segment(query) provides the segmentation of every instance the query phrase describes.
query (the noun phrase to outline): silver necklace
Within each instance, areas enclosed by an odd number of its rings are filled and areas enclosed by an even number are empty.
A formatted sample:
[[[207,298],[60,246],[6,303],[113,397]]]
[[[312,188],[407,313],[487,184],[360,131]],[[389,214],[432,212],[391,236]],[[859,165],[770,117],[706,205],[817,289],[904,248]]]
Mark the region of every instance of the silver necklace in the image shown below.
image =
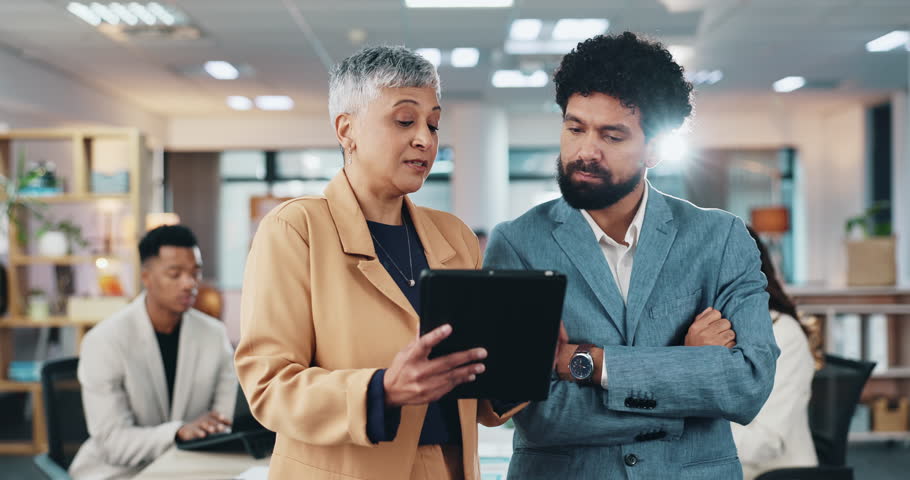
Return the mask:
[[[416,284],[413,271],[413,263],[411,251],[410,237],[406,219],[405,219],[403,215],[402,220],[405,228],[410,270],[411,275],[409,279],[397,264],[392,257],[371,231],[371,236],[374,241],[380,248],[392,264],[401,275],[410,287],[414,287]]]

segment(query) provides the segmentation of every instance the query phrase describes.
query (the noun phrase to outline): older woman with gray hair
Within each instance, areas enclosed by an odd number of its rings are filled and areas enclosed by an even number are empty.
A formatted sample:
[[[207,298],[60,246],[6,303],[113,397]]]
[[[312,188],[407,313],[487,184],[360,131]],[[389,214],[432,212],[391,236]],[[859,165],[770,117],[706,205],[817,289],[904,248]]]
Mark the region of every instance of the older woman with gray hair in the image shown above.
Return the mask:
[[[484,371],[485,350],[473,349],[429,360],[430,349],[452,332],[448,325],[419,337],[419,274],[424,268],[472,269],[481,267],[481,254],[475,234],[454,215],[415,206],[406,195],[420,190],[432,167],[438,149],[440,82],[434,66],[406,48],[382,46],[365,49],[342,61],[330,73],[329,109],[337,139],[344,153],[344,167],[327,187],[324,196],[301,197],[278,206],[260,223],[246,266],[242,297],[241,340],[236,353],[236,370],[255,417],[278,435],[268,474],[271,479],[480,479],[476,424],[499,425],[521,407],[491,406],[491,402],[450,398],[446,395],[458,384],[472,381]]]

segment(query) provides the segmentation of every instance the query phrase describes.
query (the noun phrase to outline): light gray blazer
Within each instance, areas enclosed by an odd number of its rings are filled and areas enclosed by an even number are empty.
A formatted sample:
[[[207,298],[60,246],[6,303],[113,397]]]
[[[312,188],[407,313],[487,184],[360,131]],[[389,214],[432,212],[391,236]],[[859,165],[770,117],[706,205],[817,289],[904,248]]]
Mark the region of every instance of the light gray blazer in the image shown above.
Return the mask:
[[[145,305],[145,293],[141,295],[124,309],[103,321],[87,333],[82,344],[78,371],[87,425],[90,437],[81,447],[70,468],[70,475],[77,480],[130,478],[174,444],[176,433],[182,425],[211,410],[232,417],[237,389],[237,381],[233,369],[233,354],[223,323],[196,310],[190,310],[183,315],[172,406],[168,394],[165,373],[157,341]]]
[[[758,250],[741,220],[724,211],[700,209],[687,202],[663,194],[651,187],[626,303],[623,299],[590,226],[579,212],[560,199],[540,205],[515,220],[500,225],[492,232],[484,264],[487,268],[556,270],[569,277],[562,318],[572,343],[591,343],[604,347],[609,390],[553,379],[548,400],[531,404],[515,416],[514,454],[509,467],[509,479],[583,479],[588,478],[713,480],[743,477],[729,422],[749,423],[766,401],[773,384],[778,351],[772,331],[765,277],[761,274]],[[737,347],[682,347],[685,335],[696,315],[710,305],[718,309],[730,320],[737,335]]]

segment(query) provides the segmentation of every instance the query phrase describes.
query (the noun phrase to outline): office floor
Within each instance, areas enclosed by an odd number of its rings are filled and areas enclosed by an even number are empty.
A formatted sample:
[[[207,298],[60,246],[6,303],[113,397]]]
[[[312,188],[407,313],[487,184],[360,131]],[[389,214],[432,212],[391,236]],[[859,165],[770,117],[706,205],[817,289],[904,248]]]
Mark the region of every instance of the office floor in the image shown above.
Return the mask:
[[[849,453],[848,460],[854,467],[856,480],[894,480],[907,478],[907,473],[910,469],[910,447],[905,446],[871,445],[853,447]],[[41,480],[45,478],[33,465],[31,457],[11,456],[0,456],[0,480]]]

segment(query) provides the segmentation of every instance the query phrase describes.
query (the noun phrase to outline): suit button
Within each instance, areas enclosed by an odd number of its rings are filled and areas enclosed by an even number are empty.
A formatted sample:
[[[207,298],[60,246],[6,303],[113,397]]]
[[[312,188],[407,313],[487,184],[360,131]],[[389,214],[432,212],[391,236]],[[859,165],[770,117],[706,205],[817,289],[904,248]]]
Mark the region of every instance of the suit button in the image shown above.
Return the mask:
[[[629,455],[626,455],[624,460],[626,465],[630,467],[631,467],[636,465],[638,461],[638,457],[636,455],[632,454],[627,454]]]

